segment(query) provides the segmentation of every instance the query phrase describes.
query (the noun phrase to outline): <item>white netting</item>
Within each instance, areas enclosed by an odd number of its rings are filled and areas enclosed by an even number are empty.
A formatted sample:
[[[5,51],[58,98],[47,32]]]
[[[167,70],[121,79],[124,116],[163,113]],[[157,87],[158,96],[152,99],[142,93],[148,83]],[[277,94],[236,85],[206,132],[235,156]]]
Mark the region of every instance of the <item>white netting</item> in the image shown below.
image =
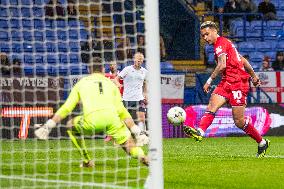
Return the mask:
[[[86,64],[91,56],[99,56],[107,63],[115,60],[118,64],[118,69],[125,67],[132,59],[133,53],[139,51],[144,53],[144,44],[143,1],[133,0],[60,0],[58,5],[49,4],[49,0],[0,0],[0,31],[1,71],[0,76],[1,96],[1,106],[0,135],[1,139],[0,152],[1,159],[0,164],[0,188],[142,188],[148,173],[148,169],[136,160],[127,156],[122,149],[110,142],[105,143],[102,136],[94,136],[85,140],[91,157],[95,162],[95,168],[91,169],[80,168],[81,157],[67,135],[65,126],[68,118],[50,132],[51,139],[47,141],[34,140],[34,123],[44,123],[50,115],[48,108],[52,108],[54,113],[62,105],[68,95],[71,88],[81,76],[88,73]],[[80,114],[79,107],[72,116]],[[137,41],[141,35],[141,44]],[[109,70],[108,63],[105,70]]]

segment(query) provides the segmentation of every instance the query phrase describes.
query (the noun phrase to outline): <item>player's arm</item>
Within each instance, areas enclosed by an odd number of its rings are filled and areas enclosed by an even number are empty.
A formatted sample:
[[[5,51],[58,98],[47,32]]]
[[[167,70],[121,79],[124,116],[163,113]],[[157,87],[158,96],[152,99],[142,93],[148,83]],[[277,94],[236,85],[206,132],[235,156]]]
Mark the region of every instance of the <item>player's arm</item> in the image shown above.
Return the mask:
[[[217,62],[217,66],[216,67],[209,78],[205,84],[203,88],[206,93],[208,93],[210,88],[210,86],[213,80],[221,73],[225,70],[226,66],[226,54],[221,54],[218,58]]]
[[[79,101],[80,98],[79,95],[76,85],[74,85],[76,86],[72,89],[70,94],[65,102],[55,114],[52,118],[47,121],[44,125],[36,125],[36,127],[40,127],[35,131],[35,136],[40,139],[44,139],[44,140],[48,139],[49,134],[52,128],[55,128],[57,123],[58,123],[68,115],[75,107]]]
[[[143,85],[143,95],[146,102],[147,103],[148,102],[147,89],[147,84],[146,80],[144,80]]]
[[[252,78],[252,83],[253,81],[254,86],[260,86],[261,83],[259,78],[255,73],[252,67],[248,61],[249,60],[245,59],[242,55],[241,58],[241,59],[244,65],[244,67],[248,73],[249,73]]]
[[[134,122],[130,114],[123,104],[122,101],[121,95],[117,87],[114,91],[115,102],[115,106],[116,108],[121,121],[123,121],[127,127],[135,137],[137,146],[141,146],[145,145],[149,143],[149,139],[146,135]]]

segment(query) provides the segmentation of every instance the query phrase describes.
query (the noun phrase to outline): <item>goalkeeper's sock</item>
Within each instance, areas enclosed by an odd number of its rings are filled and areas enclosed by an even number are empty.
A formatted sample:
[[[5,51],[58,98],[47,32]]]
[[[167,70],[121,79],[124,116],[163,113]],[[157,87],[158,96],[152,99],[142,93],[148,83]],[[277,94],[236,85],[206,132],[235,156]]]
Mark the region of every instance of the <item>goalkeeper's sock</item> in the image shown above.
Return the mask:
[[[86,148],[85,142],[83,138],[79,141],[78,140],[73,134],[71,130],[68,130],[67,132],[72,142],[75,146],[79,152],[82,157],[84,157],[84,162],[86,163],[91,160],[87,151]]]
[[[250,117],[246,117],[245,120],[245,124],[243,128],[243,129],[247,135],[248,135],[252,138],[258,143],[260,143],[262,141],[262,137],[252,124],[251,119]]]
[[[199,128],[203,130],[205,132],[207,129],[212,123],[214,119],[215,115],[215,113],[208,111],[207,110],[201,119],[199,126]]]

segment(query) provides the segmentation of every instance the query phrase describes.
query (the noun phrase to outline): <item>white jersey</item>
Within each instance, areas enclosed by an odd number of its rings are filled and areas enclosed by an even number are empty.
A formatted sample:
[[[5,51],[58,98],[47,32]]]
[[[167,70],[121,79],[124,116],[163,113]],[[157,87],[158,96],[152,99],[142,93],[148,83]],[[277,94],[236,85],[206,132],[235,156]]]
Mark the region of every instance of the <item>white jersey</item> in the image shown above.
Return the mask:
[[[148,71],[144,68],[142,66],[139,70],[135,69],[132,65],[124,68],[118,75],[119,77],[123,78],[123,88],[124,86],[123,95],[123,100],[126,101],[139,101],[144,99],[143,92],[143,84],[146,77],[146,75]]]

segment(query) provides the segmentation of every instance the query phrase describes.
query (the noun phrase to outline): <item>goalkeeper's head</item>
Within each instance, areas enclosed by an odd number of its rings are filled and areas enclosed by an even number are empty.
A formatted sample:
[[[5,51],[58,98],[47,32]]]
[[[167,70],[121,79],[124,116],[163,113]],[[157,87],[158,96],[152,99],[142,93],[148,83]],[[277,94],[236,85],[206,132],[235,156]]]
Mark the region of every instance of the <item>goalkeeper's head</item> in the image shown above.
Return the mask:
[[[218,35],[219,37],[218,32],[218,28],[216,24],[214,22],[210,21],[206,21],[202,23],[200,27],[200,30],[202,38],[208,43],[210,44],[214,44],[216,42]]]
[[[94,57],[90,58],[90,63],[89,61],[88,68],[90,73],[103,73],[105,72],[104,65],[103,61],[102,60],[100,57]]]

